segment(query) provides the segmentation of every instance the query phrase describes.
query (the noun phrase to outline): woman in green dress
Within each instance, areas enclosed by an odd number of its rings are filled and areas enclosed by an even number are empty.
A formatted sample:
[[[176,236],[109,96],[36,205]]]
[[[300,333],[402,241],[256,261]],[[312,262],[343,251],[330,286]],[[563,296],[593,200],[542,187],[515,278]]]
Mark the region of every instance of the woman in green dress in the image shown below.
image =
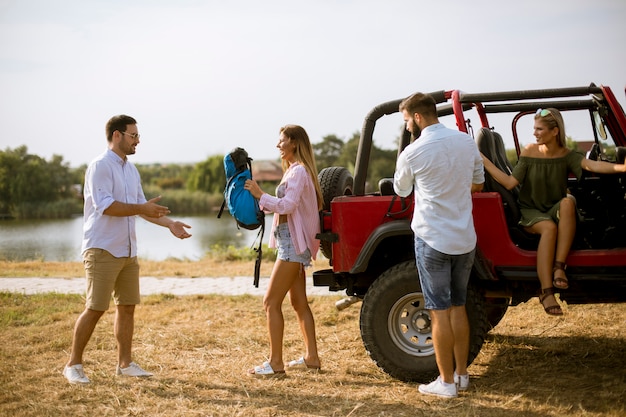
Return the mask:
[[[561,316],[563,312],[554,295],[557,290],[566,290],[569,285],[566,273],[566,260],[573,241],[576,229],[576,203],[574,197],[567,192],[567,179],[571,172],[580,180],[583,169],[598,173],[619,173],[626,172],[626,164],[617,164],[587,159],[581,154],[569,150],[566,146],[566,139],[563,118],[556,108],[538,109],[534,119],[534,135],[537,142],[528,145],[522,150],[519,160],[511,175],[504,173],[483,155],[484,167],[494,179],[509,190],[520,185],[519,200],[521,215],[520,225],[528,232],[540,235],[537,253],[537,271],[541,287],[541,294],[539,298],[547,314]]]

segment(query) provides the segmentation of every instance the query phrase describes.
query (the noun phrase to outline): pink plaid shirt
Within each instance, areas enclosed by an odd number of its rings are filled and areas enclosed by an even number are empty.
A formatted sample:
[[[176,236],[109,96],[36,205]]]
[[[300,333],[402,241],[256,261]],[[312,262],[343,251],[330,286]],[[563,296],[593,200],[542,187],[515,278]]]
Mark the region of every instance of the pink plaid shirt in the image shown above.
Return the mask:
[[[285,192],[283,197],[276,197],[265,193],[261,197],[259,202],[262,209],[274,213],[272,228],[269,241],[269,247],[276,248],[276,241],[273,232],[279,222],[279,215],[287,215],[289,229],[295,249],[298,254],[304,253],[308,247],[314,260],[318,252],[320,241],[314,237],[320,230],[320,220],[316,194],[314,185],[304,166],[295,161],[285,172],[281,181]]]

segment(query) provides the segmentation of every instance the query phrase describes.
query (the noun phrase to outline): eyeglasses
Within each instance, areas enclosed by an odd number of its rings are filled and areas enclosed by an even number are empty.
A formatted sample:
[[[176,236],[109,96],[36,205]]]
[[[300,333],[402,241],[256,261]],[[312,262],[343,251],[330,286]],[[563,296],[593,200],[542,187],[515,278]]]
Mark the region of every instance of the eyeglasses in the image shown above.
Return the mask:
[[[536,112],[536,115],[538,115],[542,117],[544,117],[552,113],[547,109],[543,109],[539,108]]]
[[[134,133],[120,132],[124,135],[127,135],[132,137],[134,139],[138,139],[140,138],[140,134],[136,133]]]

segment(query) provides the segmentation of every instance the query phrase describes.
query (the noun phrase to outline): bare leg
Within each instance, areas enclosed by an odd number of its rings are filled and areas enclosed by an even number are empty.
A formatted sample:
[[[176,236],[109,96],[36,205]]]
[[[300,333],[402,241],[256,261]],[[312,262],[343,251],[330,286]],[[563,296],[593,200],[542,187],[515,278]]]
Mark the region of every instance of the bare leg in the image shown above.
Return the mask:
[[[557,239],[556,248],[555,261],[565,264],[569,252],[576,232],[576,208],[575,199],[567,197],[561,200],[559,212],[559,218]],[[564,269],[557,269],[554,273],[554,277],[559,277],[567,279]]]
[[[537,251],[537,270],[542,289],[552,287],[552,269],[555,251],[557,232],[557,227],[555,223],[550,220],[546,220],[537,223],[527,228],[531,233],[540,234],[540,239]]]
[[[91,337],[97,323],[105,311],[98,311],[89,309],[85,309],[83,313],[79,317],[76,322],[74,329],[71,353],[69,362],[68,362],[67,366],[72,366],[78,364],[82,364],[84,350]]]
[[[132,360],[132,356],[131,352],[132,348],[132,342],[134,330],[134,317],[135,305],[117,305],[114,328],[114,332],[118,346],[118,363],[121,368],[127,368],[130,364]]]
[[[320,367],[320,362],[317,349],[316,336],[314,318],[309,306],[306,294],[306,280],[304,268],[301,265],[300,269],[299,278],[293,284],[289,292],[290,296],[290,300],[298,319],[299,325],[303,336],[305,347],[305,352],[304,356],[305,364],[315,367]]]
[[[439,372],[444,382],[449,383],[454,383],[453,373],[454,371],[454,337],[450,317],[450,309],[446,310],[430,310],[430,314],[432,319],[432,325],[433,343],[435,351],[436,360]]]
[[[274,371],[280,371],[284,369],[283,355],[282,350],[283,345],[284,323],[284,318],[282,312],[282,303],[287,293],[299,275],[300,263],[277,260],[274,266],[270,279],[267,291],[263,301],[270,340],[270,356],[269,361],[270,365]]]
[[[451,326],[454,338],[454,355],[456,371],[457,375],[467,375],[467,364],[469,352],[469,341],[470,337],[469,324],[465,306],[453,306],[450,310],[450,316]]]
[[[553,287],[553,280],[552,271],[555,253],[555,249],[557,236],[557,226],[552,220],[545,220],[537,223],[527,228],[528,231],[540,235],[540,239],[537,251],[537,271],[542,290]],[[547,305],[558,305],[554,295],[549,295],[544,298],[543,303],[544,307]],[[560,306],[554,308],[560,310]]]

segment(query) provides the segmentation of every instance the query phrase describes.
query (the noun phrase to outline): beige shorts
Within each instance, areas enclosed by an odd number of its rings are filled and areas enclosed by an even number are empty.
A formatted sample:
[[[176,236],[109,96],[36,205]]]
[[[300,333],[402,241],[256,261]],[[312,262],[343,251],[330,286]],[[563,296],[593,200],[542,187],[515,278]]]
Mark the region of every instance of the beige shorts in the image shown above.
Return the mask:
[[[93,248],[85,250],[83,254],[83,262],[87,279],[86,302],[86,308],[98,311],[108,311],[112,295],[115,305],[136,305],[140,303],[139,279],[139,265],[136,257],[126,257],[116,258],[104,249]]]

